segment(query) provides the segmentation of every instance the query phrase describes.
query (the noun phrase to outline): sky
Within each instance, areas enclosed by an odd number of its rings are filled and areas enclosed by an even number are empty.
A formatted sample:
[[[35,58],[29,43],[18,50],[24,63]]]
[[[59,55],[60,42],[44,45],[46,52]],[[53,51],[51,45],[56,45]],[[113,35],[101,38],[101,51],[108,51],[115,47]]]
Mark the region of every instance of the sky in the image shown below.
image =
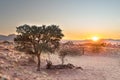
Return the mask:
[[[71,39],[76,40],[85,39],[89,39],[94,36],[97,36],[101,38],[108,39],[120,39],[120,0],[0,0],[0,34],[4,34],[6,35],[14,33],[16,33],[16,27],[24,24],[35,25],[50,25],[52,24],[59,25],[61,29],[62,29],[65,36],[64,39]]]

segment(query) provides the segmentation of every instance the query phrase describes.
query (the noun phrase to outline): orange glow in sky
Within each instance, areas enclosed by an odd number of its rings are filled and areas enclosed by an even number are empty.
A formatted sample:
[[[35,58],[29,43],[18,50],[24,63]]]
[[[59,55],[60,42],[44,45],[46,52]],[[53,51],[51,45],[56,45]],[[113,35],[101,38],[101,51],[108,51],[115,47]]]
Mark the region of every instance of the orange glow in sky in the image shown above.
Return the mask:
[[[57,25],[63,30],[63,34],[66,36],[62,39],[73,40],[83,40],[87,39],[91,40],[92,37],[95,36],[99,37],[101,39],[120,39],[120,0],[51,0],[27,0],[0,0],[0,35],[2,34],[7,35],[11,34],[16,33],[16,27],[26,24],[31,25],[39,25],[37,26],[46,25],[50,25],[52,24]]]

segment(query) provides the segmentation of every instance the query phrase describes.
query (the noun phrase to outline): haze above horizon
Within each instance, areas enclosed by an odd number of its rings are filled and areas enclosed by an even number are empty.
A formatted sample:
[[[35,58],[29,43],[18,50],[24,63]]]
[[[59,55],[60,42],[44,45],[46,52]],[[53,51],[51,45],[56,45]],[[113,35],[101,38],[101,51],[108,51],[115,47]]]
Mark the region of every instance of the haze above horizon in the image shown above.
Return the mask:
[[[84,39],[89,39],[93,37],[94,36],[105,39],[120,39],[120,0],[0,0],[0,34],[4,34],[6,35],[10,34],[15,33],[16,29],[16,27],[24,24],[35,25],[40,25],[45,24],[43,25],[48,25],[52,24],[59,25],[61,29],[62,29],[65,36],[64,39],[71,39],[75,40]]]

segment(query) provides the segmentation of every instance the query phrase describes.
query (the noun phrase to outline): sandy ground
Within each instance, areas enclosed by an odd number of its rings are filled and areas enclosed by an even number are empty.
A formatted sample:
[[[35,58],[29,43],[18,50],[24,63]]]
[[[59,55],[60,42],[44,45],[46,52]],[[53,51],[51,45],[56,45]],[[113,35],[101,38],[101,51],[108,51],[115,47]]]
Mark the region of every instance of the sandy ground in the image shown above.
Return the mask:
[[[69,70],[63,70],[65,71],[62,75],[62,73],[57,77],[60,77],[60,80],[120,80],[120,58],[118,57],[98,56],[87,56],[83,55],[85,56],[71,57],[67,57],[66,59],[66,63],[73,63],[74,65],[83,67],[84,70],[83,71],[81,70],[69,71],[71,70],[67,71]]]
[[[45,67],[45,59],[44,61],[45,56],[43,56],[42,63],[42,68],[40,72],[36,71],[36,65],[35,63],[31,63],[29,62],[25,59],[19,56],[20,55],[22,56],[22,54],[19,54],[18,53],[11,50],[11,49],[9,50],[2,48],[0,50],[0,76],[6,77],[10,79],[8,80],[120,80],[120,57],[104,56],[88,56],[82,55],[84,56],[70,57],[66,57],[65,62],[66,63],[71,63],[75,65],[76,66],[80,66],[84,69],[83,70],[77,69],[71,69],[53,70],[46,70]],[[59,64],[61,63],[58,57],[59,56],[53,55],[52,54],[51,59],[54,64]],[[0,79],[1,80],[2,80],[2,78]]]

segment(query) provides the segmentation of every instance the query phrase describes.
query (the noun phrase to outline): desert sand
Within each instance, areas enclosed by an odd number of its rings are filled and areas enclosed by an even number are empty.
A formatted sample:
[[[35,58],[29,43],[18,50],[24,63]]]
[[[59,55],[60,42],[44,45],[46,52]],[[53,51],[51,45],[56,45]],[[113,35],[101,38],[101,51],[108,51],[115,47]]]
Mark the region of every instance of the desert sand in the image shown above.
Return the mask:
[[[67,69],[53,70],[49,70],[45,69],[46,61],[46,55],[42,55],[42,61],[41,66],[42,64],[41,71],[36,71],[36,63],[34,63],[30,62],[24,53],[22,53],[15,51],[13,46],[12,45],[8,45],[2,44],[0,46],[0,79],[2,80],[6,80],[3,78],[7,78],[9,80],[120,80],[120,57],[118,56],[108,56],[103,55],[99,56],[93,56],[87,55],[71,57],[69,56],[65,58],[65,64],[70,63],[74,64],[76,66],[80,66],[84,69],[83,70],[79,69]],[[53,63],[54,64],[59,64],[61,63],[59,58],[58,57],[58,56],[53,54],[52,56],[51,54],[51,60]]]

